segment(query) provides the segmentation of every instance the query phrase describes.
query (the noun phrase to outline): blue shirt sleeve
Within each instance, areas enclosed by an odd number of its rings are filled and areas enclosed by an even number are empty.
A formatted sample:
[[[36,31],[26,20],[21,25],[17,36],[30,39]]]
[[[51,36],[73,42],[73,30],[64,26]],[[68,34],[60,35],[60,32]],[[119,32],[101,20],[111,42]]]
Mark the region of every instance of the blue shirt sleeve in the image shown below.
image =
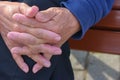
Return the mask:
[[[96,23],[102,18],[106,15],[108,14],[111,9],[114,2],[114,0],[67,0],[66,2],[62,2],[60,3],[66,7],[66,8],[70,10],[72,14],[76,17],[79,22],[81,26],[81,30],[72,37],[75,39],[81,39],[89,28]]]

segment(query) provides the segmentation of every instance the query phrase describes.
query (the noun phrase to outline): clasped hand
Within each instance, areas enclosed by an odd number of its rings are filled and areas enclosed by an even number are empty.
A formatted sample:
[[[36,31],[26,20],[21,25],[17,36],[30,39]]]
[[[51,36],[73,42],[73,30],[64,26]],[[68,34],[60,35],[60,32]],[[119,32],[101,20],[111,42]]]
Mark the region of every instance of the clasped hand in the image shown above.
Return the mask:
[[[16,10],[11,11],[12,13],[12,15],[10,16],[6,16],[11,20],[5,21],[1,20],[2,26],[4,26],[1,30],[1,34],[5,41],[12,54],[13,57],[17,64],[24,72],[28,72],[29,70],[29,68],[27,64],[26,64],[21,56],[22,55],[26,55],[35,61],[36,63],[33,67],[33,72],[35,73],[43,67],[50,67],[50,61],[49,61],[53,54],[54,55],[60,55],[62,51],[61,51],[60,47],[74,34],[78,31],[80,30],[79,24],[76,19],[71,13],[70,11],[65,8],[59,8],[55,7],[42,11],[38,11],[38,8],[35,6],[29,7],[25,4],[21,4],[19,7],[20,11],[14,11]],[[12,20],[13,22],[14,23],[10,23]],[[7,28],[6,30],[3,28]],[[9,27],[7,26],[10,25]],[[9,21],[9,24],[8,23]],[[5,37],[6,36],[8,37]]]

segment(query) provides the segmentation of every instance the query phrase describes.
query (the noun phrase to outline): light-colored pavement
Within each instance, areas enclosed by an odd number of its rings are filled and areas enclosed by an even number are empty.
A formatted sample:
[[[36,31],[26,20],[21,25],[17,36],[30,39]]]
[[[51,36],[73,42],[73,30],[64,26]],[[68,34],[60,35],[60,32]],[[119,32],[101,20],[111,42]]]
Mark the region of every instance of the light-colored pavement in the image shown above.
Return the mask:
[[[120,55],[107,54],[103,53],[99,53],[87,52],[83,51],[71,50],[71,57],[70,57],[74,72],[75,76],[75,80],[120,80]]]

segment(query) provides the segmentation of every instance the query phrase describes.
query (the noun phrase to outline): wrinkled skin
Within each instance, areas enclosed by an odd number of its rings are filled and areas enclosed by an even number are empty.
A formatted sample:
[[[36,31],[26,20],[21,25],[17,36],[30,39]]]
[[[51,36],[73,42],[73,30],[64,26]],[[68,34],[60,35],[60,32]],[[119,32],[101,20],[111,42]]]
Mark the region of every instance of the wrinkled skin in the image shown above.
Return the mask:
[[[23,14],[27,16],[29,14],[30,16],[29,17],[37,14],[38,10],[38,8],[36,6],[30,7],[25,4],[18,3],[14,2],[15,3],[11,2],[0,2],[0,8],[2,12],[0,12],[0,31],[1,35],[3,38],[7,46],[11,52],[14,59],[18,65],[24,72],[28,72],[29,70],[28,66],[27,65],[24,61],[20,54],[14,54],[16,51],[13,49],[18,48],[25,49],[22,51],[27,51],[30,53],[26,55],[28,56],[34,60],[37,64],[35,64],[35,69],[33,69],[34,73],[35,71],[36,73],[38,64],[39,62],[39,70],[41,65],[41,69],[43,66],[48,67],[50,66],[50,62],[49,60],[52,54],[53,55],[57,55],[55,54],[59,55],[61,53],[61,49],[55,46],[49,45],[47,44],[50,43],[54,43],[50,41],[53,40],[55,44],[56,43],[60,40],[60,36],[57,34],[47,30],[43,29],[41,29],[39,33],[45,34],[43,36],[38,39],[38,38],[33,35],[31,35],[27,33],[21,33],[22,39],[19,37],[19,42],[14,42],[11,38],[9,39],[6,37],[15,37],[15,35],[13,35],[11,31],[15,31],[15,34],[16,33],[20,33],[18,32],[16,32],[17,31],[16,28],[16,27],[20,26],[18,27],[29,27],[19,23],[12,19],[13,15],[13,14],[18,13],[19,13]],[[46,53],[46,55],[44,56],[43,56],[38,53],[32,54],[35,48],[36,49],[41,48],[40,49],[41,51]],[[35,45],[33,44],[28,44],[35,41],[36,38],[38,41]],[[22,44],[23,40],[27,40],[29,36],[30,37],[32,38],[28,40],[30,41],[24,41],[24,44],[23,42]],[[48,35],[46,36],[49,36],[45,39],[44,40],[44,36]],[[52,34],[52,36],[50,35],[48,34]],[[25,55],[27,54],[22,54]],[[48,53],[47,55],[47,51]],[[56,53],[53,53],[54,52]]]
[[[30,15],[30,14],[27,15],[31,17],[28,17],[22,14],[17,13],[13,15],[13,19],[17,21],[22,24],[29,26],[29,28],[24,29],[21,27],[16,27],[16,31],[17,29],[20,33],[21,32],[29,33],[39,38],[41,36],[39,35],[38,35],[34,32],[36,32],[36,28],[38,29],[40,28],[52,31],[60,35],[61,36],[61,40],[57,43],[52,44],[52,43],[50,44],[60,47],[73,35],[80,30],[80,26],[78,22],[74,16],[72,15],[70,11],[65,8],[51,7],[53,8],[50,8],[46,10],[38,12],[35,16],[35,20],[34,17],[34,15]],[[11,39],[17,42],[19,42],[19,40],[17,40],[17,37],[13,37],[15,38]],[[38,65],[37,67],[37,71],[36,72],[40,69],[41,69],[41,66]],[[17,34],[13,32],[13,34],[17,36],[17,35],[21,36],[19,35],[21,34]],[[23,55],[23,52],[19,52],[20,55]],[[38,42],[37,40],[36,38],[36,42]],[[37,51],[36,52],[37,54]]]

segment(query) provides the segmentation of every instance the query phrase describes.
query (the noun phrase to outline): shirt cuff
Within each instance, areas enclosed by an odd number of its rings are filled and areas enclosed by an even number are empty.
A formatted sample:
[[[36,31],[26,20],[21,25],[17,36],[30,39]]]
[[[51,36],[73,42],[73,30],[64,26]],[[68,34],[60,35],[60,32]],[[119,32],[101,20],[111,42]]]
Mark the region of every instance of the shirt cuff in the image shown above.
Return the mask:
[[[67,9],[71,10],[70,11],[76,18],[79,22],[80,24],[81,30],[71,37],[73,37],[75,39],[81,39],[89,28],[95,23],[95,17],[94,12],[91,7],[89,3],[85,0],[86,1],[82,0],[83,1],[77,0],[72,1],[74,0],[69,0],[65,2],[61,2],[61,5],[64,5]]]

